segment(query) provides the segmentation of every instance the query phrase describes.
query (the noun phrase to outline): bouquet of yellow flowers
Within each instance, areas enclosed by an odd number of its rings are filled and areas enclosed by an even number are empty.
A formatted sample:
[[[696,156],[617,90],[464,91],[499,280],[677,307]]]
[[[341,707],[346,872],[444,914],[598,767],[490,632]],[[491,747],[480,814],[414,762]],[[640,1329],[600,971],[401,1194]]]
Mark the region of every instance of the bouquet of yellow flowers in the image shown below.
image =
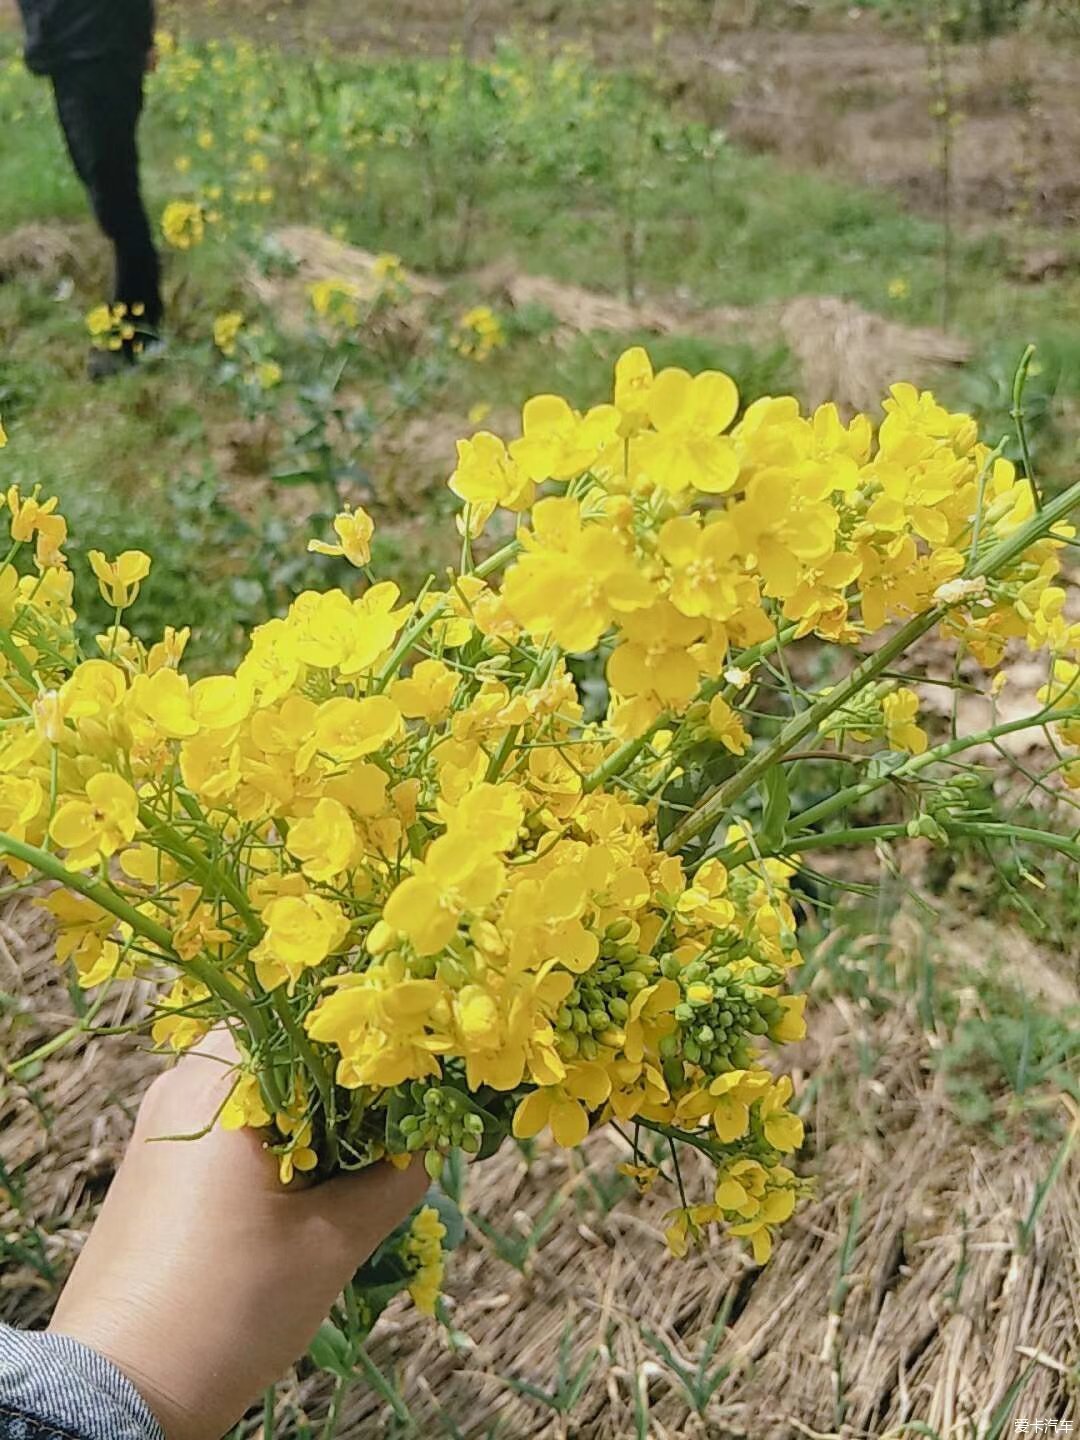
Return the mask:
[[[481,432],[461,442],[450,488],[463,502],[461,567],[410,600],[369,573],[372,522],[361,509],[341,514],[322,549],[357,566],[356,587],[300,594],[286,614],[257,628],[236,671],[190,681],[181,668],[186,629],[145,645],[122,622],[151,566],[141,552],[89,558],[115,619],[88,654],[77,636],[64,521],[52,500],[7,491],[11,546],[0,572],[0,850],[16,879],[61,882],[41,902],[56,921],[58,954],[89,988],[143,976],[161,982],[151,1029],[156,1044],[182,1052],[225,1025],[241,1056],[221,1123],[264,1131],[285,1180],[422,1154],[433,1176],[451,1150],[487,1157],[510,1135],[576,1146],[602,1122],[620,1129],[631,1173],[646,1182],[687,1144],[707,1157],[715,1174],[705,1194],[674,1195],[668,1243],[681,1254],[713,1225],[748,1243],[760,1263],[805,1189],[790,1165],[804,1133],[776,1052],[804,1035],[804,996],[791,986],[801,959],[788,886],[811,851],[903,836],[1017,838],[1080,856],[1070,837],[989,820],[953,766],[965,750],[1023,724],[1052,729],[1063,748],[1080,743],[1079,626],[1066,620],[1058,564],[1080,485],[1044,503],[1029,476],[979,440],[974,423],[907,385],[894,386],[880,427],[826,405],[807,417],[793,398],[762,398],[740,413],[735,384],[722,373],[655,372],[637,348],[618,362],[613,401],[580,413],[552,394],[528,401],[516,441]],[[930,631],[981,665],[987,694],[1010,641],[1047,654],[1046,683],[1032,716],[931,745],[900,663]],[[850,764],[854,780],[799,811],[789,774]],[[429,1212],[403,1245],[430,1280],[442,1224]],[[860,806],[882,792],[900,799],[888,823],[859,824]],[[1059,778],[1080,786],[1080,762],[1064,755]],[[800,640],[815,648],[812,673],[793,654]]]

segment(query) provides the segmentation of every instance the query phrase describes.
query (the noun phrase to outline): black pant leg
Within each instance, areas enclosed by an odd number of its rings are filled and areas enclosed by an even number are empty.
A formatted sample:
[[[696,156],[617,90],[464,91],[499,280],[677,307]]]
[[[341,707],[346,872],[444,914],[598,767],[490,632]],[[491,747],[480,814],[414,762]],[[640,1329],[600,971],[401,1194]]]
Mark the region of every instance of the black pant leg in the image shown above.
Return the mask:
[[[147,324],[157,327],[162,315],[159,262],[140,190],[136,133],[143,100],[143,75],[137,67],[108,60],[69,66],[53,75],[57,111],[74,167],[87,190],[100,227],[114,245],[116,270],[114,299],[131,307],[142,305]]]

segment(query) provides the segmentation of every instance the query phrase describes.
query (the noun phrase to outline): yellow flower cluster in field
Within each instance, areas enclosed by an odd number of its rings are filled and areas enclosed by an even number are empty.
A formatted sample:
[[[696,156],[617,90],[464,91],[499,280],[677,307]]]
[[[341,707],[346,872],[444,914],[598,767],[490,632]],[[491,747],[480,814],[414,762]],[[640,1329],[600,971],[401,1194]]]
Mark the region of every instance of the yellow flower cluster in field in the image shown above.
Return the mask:
[[[489,306],[483,305],[471,308],[461,315],[450,337],[451,348],[464,358],[482,363],[489,359],[496,351],[505,347],[506,337],[501,321]]]
[[[435,1314],[445,1267],[444,1242],[447,1232],[436,1209],[425,1205],[417,1213],[412,1222],[403,1249],[404,1259],[412,1272],[409,1288],[412,1299],[421,1312],[430,1315]]]
[[[466,503],[462,570],[406,603],[395,584],[368,575],[372,522],[361,509],[340,515],[325,550],[357,566],[356,586],[299,595],[286,614],[256,629],[237,671],[191,681],[180,669],[187,631],[171,630],[149,647],[121,622],[150,569],[139,551],[90,561],[114,620],[85,654],[77,637],[64,522],[53,501],[7,492],[12,547],[0,577],[0,845],[18,874],[47,873],[68,885],[45,902],[58,922],[59,950],[89,986],[132,974],[167,975],[153,1030],[159,1044],[186,1049],[224,1021],[243,1052],[227,1123],[276,1126],[283,1177],[318,1164],[357,1166],[385,1154],[489,1153],[508,1132],[577,1146],[600,1120],[631,1128],[636,1172],[645,1173],[642,1133],[695,1144],[716,1164],[712,1197],[674,1211],[668,1241],[680,1253],[710,1223],[748,1240],[760,1261],[803,1190],[788,1163],[804,1132],[774,1050],[804,1035],[804,997],[790,988],[801,959],[788,887],[806,834],[776,806],[777,775],[803,736],[855,735],[897,765],[927,749],[914,694],[883,672],[932,626],[992,668],[1013,638],[1049,653],[1045,712],[1067,746],[1080,741],[1076,700],[1078,627],[1066,620],[1058,572],[1065,502],[1038,511],[1031,486],[978,439],[974,423],[904,384],[893,388],[881,428],[827,406],[806,417],[792,398],[761,399],[741,414],[734,382],[720,373],[654,372],[642,349],[618,362],[613,401],[580,414],[555,395],[529,400],[516,441],[482,433],[460,443],[452,488]],[[836,652],[878,635],[875,654],[843,681],[804,690],[785,727],[757,711],[758,675],[808,635]],[[591,652],[607,672],[607,711],[589,719],[569,659]],[[704,755],[727,757],[728,780],[674,810],[669,797]],[[497,506],[519,512],[517,536],[479,560],[485,527]],[[767,798],[760,824],[741,802],[753,791]],[[938,829],[966,822],[942,810]]]

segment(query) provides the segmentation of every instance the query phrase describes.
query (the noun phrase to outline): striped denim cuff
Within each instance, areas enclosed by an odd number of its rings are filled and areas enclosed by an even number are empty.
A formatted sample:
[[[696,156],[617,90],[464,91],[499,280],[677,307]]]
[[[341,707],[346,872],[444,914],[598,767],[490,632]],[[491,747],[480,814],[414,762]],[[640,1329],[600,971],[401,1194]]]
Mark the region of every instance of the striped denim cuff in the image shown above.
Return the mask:
[[[130,1381],[104,1357],[64,1335],[45,1333],[25,1333],[0,1325],[0,1440],[28,1440],[50,1432],[66,1440],[165,1440],[161,1427]]]

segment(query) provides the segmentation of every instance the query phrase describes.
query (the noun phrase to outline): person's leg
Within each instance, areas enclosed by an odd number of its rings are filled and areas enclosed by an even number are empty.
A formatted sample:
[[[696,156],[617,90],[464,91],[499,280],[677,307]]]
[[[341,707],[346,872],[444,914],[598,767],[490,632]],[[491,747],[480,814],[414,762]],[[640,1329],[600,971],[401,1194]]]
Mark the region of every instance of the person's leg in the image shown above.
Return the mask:
[[[135,67],[106,61],[71,66],[53,76],[59,118],[75,168],[87,189],[99,224],[114,246],[116,265],[114,299],[132,310],[141,307],[145,326],[156,329],[162,317],[159,264],[140,190],[136,133],[142,106],[142,73]]]

